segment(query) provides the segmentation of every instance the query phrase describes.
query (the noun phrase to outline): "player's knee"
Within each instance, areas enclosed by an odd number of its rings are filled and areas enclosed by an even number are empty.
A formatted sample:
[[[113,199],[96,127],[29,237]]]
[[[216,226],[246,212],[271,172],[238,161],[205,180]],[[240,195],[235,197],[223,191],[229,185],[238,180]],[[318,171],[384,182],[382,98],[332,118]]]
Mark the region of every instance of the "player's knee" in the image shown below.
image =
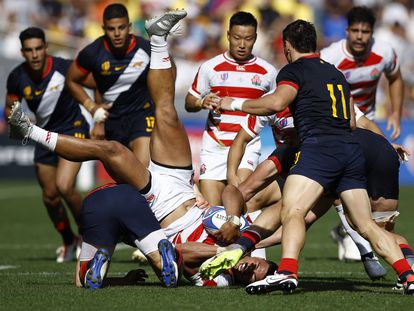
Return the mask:
[[[75,191],[75,185],[74,181],[63,178],[62,179],[58,179],[56,183],[57,190],[61,196],[66,197],[72,195]]]
[[[42,198],[44,203],[47,207],[59,206],[60,204],[60,197],[58,192],[56,191],[58,190],[47,189],[45,190],[44,190],[42,194]]]
[[[160,123],[164,123],[165,125],[174,126],[179,122],[179,119],[176,111],[173,105],[169,106],[157,107],[156,112],[156,125],[160,126]]]

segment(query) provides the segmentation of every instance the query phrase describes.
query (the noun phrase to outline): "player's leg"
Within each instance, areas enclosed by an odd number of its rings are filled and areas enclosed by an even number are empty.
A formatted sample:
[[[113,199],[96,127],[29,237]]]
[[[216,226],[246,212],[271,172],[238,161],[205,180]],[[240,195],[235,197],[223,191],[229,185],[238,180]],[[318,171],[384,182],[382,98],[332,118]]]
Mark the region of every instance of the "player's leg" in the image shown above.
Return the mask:
[[[406,293],[413,294],[414,292],[414,273],[395,240],[391,234],[378,226],[376,224],[371,218],[370,203],[366,189],[353,189],[351,190],[343,191],[340,196],[342,201],[348,212],[350,219],[362,236],[369,240],[375,251],[391,265],[397,273],[399,277],[405,285]]]
[[[102,162],[109,173],[116,181],[131,184],[139,190],[143,189],[149,183],[149,173],[145,166],[141,164],[130,150],[117,142],[112,141],[81,139],[70,136],[47,131],[37,126],[32,124],[26,114],[22,111],[20,102],[16,102],[13,106],[11,115],[9,117],[9,121],[12,137],[19,138],[23,138],[23,142],[29,139],[41,145],[68,160],[77,162],[91,160],[99,160]]]
[[[225,189],[225,182],[223,181],[208,179],[201,179],[200,181],[199,179],[199,184],[200,190],[206,200],[212,205],[223,205],[222,198],[221,198],[223,190]]]
[[[175,91],[175,83],[174,74],[171,63],[166,38],[172,28],[176,25],[178,21],[186,16],[186,12],[183,9],[166,13],[158,18],[154,18],[146,22],[146,29],[151,41],[151,54],[150,69],[147,78],[148,89],[155,105],[155,116],[156,122],[151,136],[150,149],[151,158],[154,162],[175,167],[191,167],[192,163],[190,146],[187,134],[182,124],[179,119],[174,105]]]
[[[78,225],[80,220],[80,213],[82,202],[82,198],[80,193],[76,189],[76,178],[82,164],[78,162],[72,162],[62,158],[59,158],[56,174],[56,186],[59,193],[65,201],[67,205],[71,211],[74,218]]]
[[[149,163],[150,159],[150,155],[149,151],[150,147],[150,137],[147,137],[144,136],[136,138],[129,143],[129,147],[142,164],[147,167]]]
[[[55,182],[56,178],[56,167],[54,166],[40,163],[36,163],[36,174],[39,184],[42,189],[42,198],[50,219],[53,222],[54,226],[61,236],[63,241],[63,246],[59,247],[56,261],[59,263],[65,262],[73,260],[76,248],[77,238],[71,228],[68,216],[67,216],[65,208],[61,199]]]

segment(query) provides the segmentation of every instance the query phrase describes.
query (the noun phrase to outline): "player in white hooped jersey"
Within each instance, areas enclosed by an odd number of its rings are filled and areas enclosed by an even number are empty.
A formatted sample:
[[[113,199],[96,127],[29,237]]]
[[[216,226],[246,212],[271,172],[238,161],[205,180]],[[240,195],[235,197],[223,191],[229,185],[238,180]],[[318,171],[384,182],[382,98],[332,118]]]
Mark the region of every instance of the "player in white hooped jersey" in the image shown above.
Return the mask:
[[[186,110],[190,112],[196,112],[202,109],[210,109],[204,133],[201,153],[200,182],[200,188],[202,193],[212,205],[221,205],[221,193],[226,183],[227,156],[228,151],[234,139],[248,115],[241,112],[224,112],[218,113],[212,109],[215,100],[219,97],[229,96],[242,99],[252,99],[260,97],[270,91],[274,91],[277,72],[272,65],[252,54],[252,50],[256,39],[257,22],[252,14],[245,12],[237,12],[231,18],[227,38],[229,42],[229,50],[207,61],[201,65],[186,98]],[[260,138],[258,137],[247,146],[244,156],[238,170],[238,176],[242,181],[256,168],[260,154]]]
[[[351,86],[351,92],[354,102],[359,108],[370,120],[374,120],[375,110],[375,100],[377,87],[382,73],[384,73],[389,85],[390,101],[390,106],[387,124],[387,129],[394,128],[390,139],[395,139],[399,137],[400,133],[400,123],[403,99],[403,82],[396,53],[388,43],[379,41],[373,38],[373,32],[375,21],[374,13],[369,9],[365,7],[354,7],[347,14],[348,23],[347,34],[347,38],[334,43],[320,51],[322,59],[333,64],[342,72]]]

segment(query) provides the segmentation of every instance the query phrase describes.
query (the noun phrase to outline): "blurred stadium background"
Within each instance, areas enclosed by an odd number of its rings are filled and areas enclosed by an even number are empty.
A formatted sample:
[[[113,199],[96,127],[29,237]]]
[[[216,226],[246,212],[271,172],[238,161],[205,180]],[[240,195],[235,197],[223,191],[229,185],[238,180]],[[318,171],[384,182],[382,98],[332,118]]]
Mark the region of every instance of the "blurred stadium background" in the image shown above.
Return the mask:
[[[318,30],[319,46],[323,47],[344,37],[346,24],[345,13],[354,5],[366,5],[373,8],[377,15],[377,22],[375,36],[392,44],[400,60],[403,76],[406,84],[403,114],[402,136],[398,141],[414,153],[414,32],[409,30],[414,28],[414,0],[389,1],[383,0],[207,0],[119,0],[128,7],[134,33],[145,36],[143,25],[146,18],[170,8],[186,8],[189,14],[185,21],[185,35],[172,42],[174,56],[177,64],[178,72],[176,86],[176,106],[187,128],[192,145],[194,161],[197,165],[200,146],[200,140],[206,116],[205,112],[188,114],[184,109],[184,97],[191,83],[200,63],[226,49],[227,41],[225,36],[230,15],[239,9],[252,12],[259,19],[258,39],[255,45],[254,53],[269,61],[279,69],[286,63],[282,51],[281,30],[291,19],[302,18],[314,22]],[[0,98],[5,98],[7,76],[13,67],[22,61],[18,36],[19,32],[28,26],[35,25],[45,29],[49,43],[50,54],[71,58],[75,57],[78,50],[102,34],[101,26],[102,12],[106,5],[118,1],[98,0],[0,0],[0,71]],[[0,117],[0,180],[35,179],[32,163],[33,145],[22,147],[19,142],[14,142],[8,139],[6,122]],[[78,180],[80,189],[86,190],[105,181],[106,176],[96,163],[85,164]],[[388,98],[386,83],[382,82],[377,94],[377,119],[384,130],[385,128],[386,105]],[[401,170],[401,182],[406,185],[414,185],[414,156]],[[263,136],[263,157],[274,148],[270,132],[264,131]],[[0,106],[1,115],[4,106],[4,102]]]

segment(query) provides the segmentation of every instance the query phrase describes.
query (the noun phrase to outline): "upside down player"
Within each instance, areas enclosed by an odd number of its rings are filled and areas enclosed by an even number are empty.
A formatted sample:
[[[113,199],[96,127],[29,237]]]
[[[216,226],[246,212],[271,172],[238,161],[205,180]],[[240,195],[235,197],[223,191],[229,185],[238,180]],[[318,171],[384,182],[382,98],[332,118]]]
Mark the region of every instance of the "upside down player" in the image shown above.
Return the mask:
[[[174,105],[174,75],[168,53],[166,37],[169,33],[174,31],[174,27],[187,13],[183,10],[175,10],[146,22],[146,29],[151,38],[152,55],[148,75],[148,83],[150,92],[155,104],[156,123],[152,133],[150,146],[151,160],[149,170],[144,164],[140,162],[130,150],[116,141],[90,140],[80,140],[68,136],[46,131],[32,124],[23,112],[18,101],[13,107],[9,120],[12,132],[16,137],[31,139],[62,156],[75,161],[98,159],[102,161],[107,170],[116,181],[130,184],[144,196],[166,235],[171,241],[178,236],[187,237],[197,228],[197,222],[202,216],[205,200],[199,196],[194,185],[191,152],[187,134],[177,115]]]
[[[81,250],[76,270],[76,285],[92,289],[97,289],[107,285],[132,285],[144,280],[145,274],[137,269],[121,279],[106,279],[106,274],[108,270],[110,261],[116,245],[120,241],[137,248],[145,254],[154,270],[164,286],[169,287],[176,287],[179,276],[180,256],[176,254],[174,248],[165,235],[144,197],[132,186],[125,184],[109,184],[93,191],[85,198],[82,206],[80,228],[83,238]]]
[[[89,136],[89,125],[83,116],[77,103],[64,88],[65,76],[71,61],[57,57],[48,56],[48,47],[43,30],[34,26],[21,31],[19,38],[21,43],[21,52],[25,62],[16,67],[9,75],[7,83],[6,105],[4,111],[5,116],[9,116],[14,101],[25,99],[30,109],[36,116],[37,124],[48,130],[75,136],[80,138]],[[69,161],[40,146],[36,146],[34,158],[37,179],[42,189],[42,199],[50,218],[63,240],[63,246],[58,249],[58,255],[56,261],[60,263],[73,260],[78,242],[78,238],[72,231],[63,201],[67,204],[76,222],[79,222],[81,203],[81,194],[75,190],[76,177],[82,164]]]
[[[392,265],[404,284],[404,291],[409,294],[414,294],[414,273],[391,234],[377,226],[371,218],[364,171],[364,162],[361,148],[352,136],[351,127],[354,123],[353,105],[347,83],[343,75],[333,66],[321,60],[316,53],[316,31],[311,23],[301,20],[296,20],[285,28],[283,32],[284,51],[289,64],[282,69],[278,76],[278,86],[275,92],[260,99],[244,101],[224,98],[221,104],[224,109],[241,110],[252,114],[269,115],[290,106],[301,143],[297,157],[284,186],[283,193],[281,217],[282,223],[282,257],[277,273],[263,280],[251,284],[245,289],[252,294],[280,290],[289,293],[297,288],[298,258],[305,241],[305,216],[325,191],[338,193],[357,231],[369,240],[377,253]],[[216,258],[200,268],[202,276],[211,277],[218,266],[222,266],[225,261],[231,263],[244,255],[242,247],[220,253]],[[257,235],[251,237],[253,243],[261,238]]]

